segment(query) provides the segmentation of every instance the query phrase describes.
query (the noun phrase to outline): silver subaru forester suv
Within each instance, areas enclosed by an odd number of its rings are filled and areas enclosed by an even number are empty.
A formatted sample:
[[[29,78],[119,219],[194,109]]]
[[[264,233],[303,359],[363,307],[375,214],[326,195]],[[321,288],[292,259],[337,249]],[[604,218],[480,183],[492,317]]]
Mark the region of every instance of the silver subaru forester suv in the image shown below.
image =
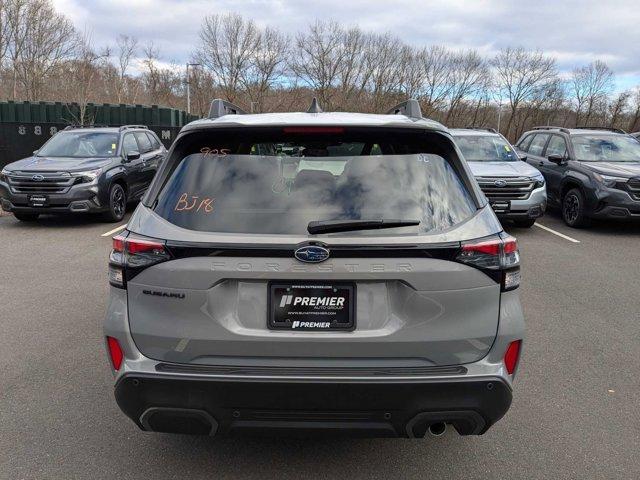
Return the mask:
[[[119,406],[142,430],[213,435],[296,430],[374,436],[422,437],[428,432],[439,436],[449,424],[462,435],[482,434],[508,411],[524,333],[524,322],[517,289],[520,279],[517,241],[505,233],[446,128],[422,117],[418,103],[411,99],[385,114],[323,113],[315,101],[308,112],[247,115],[229,102],[214,100],[208,118],[185,125],[125,231],[114,238],[109,267],[111,290],[104,328],[105,340],[115,378],[115,396]]]

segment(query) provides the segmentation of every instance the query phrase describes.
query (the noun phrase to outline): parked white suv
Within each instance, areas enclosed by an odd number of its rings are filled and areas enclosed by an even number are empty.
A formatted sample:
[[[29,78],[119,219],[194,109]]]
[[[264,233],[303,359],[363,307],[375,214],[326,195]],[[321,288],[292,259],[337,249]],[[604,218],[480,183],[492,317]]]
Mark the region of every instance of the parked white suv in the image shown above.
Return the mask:
[[[188,124],[182,130],[144,200],[135,211],[124,233],[114,238],[110,262],[111,293],[104,329],[115,380],[115,396],[120,407],[142,430],[223,435],[240,431],[299,430],[411,437],[442,433],[449,423],[461,434],[482,434],[508,411],[525,326],[517,290],[520,280],[517,240],[506,234],[456,148],[446,127],[422,118],[417,102],[408,101],[384,115],[321,112],[315,103],[309,112],[246,115],[237,107],[219,100],[212,103],[210,118]]]
[[[519,157],[514,148],[505,138],[493,129],[451,129],[450,131],[463,155],[468,162],[472,172],[497,215],[501,219],[512,220],[518,227],[531,227],[539,217],[544,214],[547,204],[547,197],[545,181],[540,171],[526,162],[526,157]]]

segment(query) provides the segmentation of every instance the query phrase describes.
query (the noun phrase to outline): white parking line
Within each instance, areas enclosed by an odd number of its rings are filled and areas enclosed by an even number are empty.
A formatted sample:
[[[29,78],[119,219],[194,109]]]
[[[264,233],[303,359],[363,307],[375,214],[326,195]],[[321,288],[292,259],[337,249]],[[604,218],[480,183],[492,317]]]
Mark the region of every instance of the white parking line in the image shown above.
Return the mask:
[[[101,235],[103,237],[105,237],[110,236],[119,231],[125,228],[126,228],[127,224],[123,224],[123,225],[117,227]]]
[[[580,241],[571,237],[570,237],[550,228],[537,222],[534,225],[542,229],[560,237],[569,241],[573,243],[580,243]]]

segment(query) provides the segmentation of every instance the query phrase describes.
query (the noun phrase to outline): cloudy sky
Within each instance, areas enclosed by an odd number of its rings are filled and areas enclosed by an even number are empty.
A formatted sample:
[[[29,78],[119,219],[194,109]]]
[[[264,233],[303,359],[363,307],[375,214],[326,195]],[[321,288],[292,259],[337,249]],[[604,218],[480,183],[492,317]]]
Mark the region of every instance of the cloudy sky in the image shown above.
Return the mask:
[[[640,6],[637,0],[442,0],[368,0],[125,0],[54,0],[56,7],[70,17],[79,29],[91,32],[96,43],[101,45],[113,43],[116,36],[121,33],[137,37],[142,45],[154,41],[165,62],[185,63],[197,42],[197,35],[201,18],[212,13],[236,12],[254,20],[260,25],[276,27],[291,34],[300,31],[316,19],[336,20],[345,25],[356,25],[365,30],[380,32],[389,31],[408,43],[416,45],[442,44],[454,48],[474,48],[488,55],[505,46],[523,46],[530,49],[540,49],[555,57],[561,70],[567,72],[574,67],[598,59],[605,60],[617,75],[617,91],[640,84]]]

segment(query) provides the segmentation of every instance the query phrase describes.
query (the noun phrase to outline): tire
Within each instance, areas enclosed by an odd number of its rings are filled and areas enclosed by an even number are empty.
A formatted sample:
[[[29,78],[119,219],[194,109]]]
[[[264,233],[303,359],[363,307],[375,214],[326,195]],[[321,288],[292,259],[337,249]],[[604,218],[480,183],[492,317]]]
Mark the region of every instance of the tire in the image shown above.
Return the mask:
[[[120,184],[116,183],[110,187],[109,196],[109,207],[108,211],[104,213],[103,218],[108,222],[118,222],[122,220],[126,212],[127,201],[125,189]]]
[[[23,222],[32,222],[36,221],[39,217],[39,213],[14,213],[15,218]]]
[[[567,225],[573,228],[579,228],[588,226],[590,223],[590,218],[587,217],[585,211],[585,201],[584,196],[580,190],[576,188],[573,188],[566,192],[562,200],[562,207],[561,212],[563,220]]]
[[[535,223],[536,219],[532,219],[514,220],[514,224],[516,227],[523,228],[531,228]]]

